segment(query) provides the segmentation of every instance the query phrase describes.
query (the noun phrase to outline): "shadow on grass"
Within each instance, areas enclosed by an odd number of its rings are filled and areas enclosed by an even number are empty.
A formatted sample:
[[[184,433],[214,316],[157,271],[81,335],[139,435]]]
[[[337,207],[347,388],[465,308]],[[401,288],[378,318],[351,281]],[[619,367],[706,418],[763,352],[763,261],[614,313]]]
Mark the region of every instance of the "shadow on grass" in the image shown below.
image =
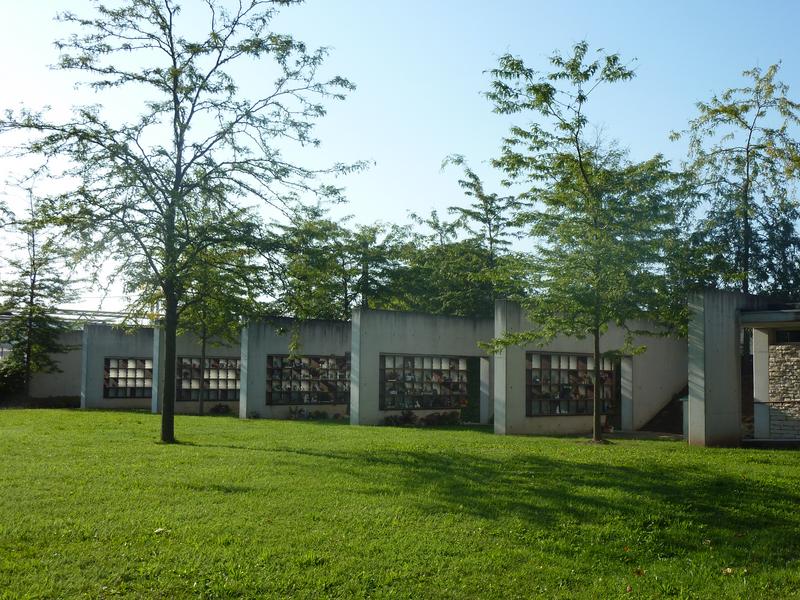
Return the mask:
[[[227,494],[240,494],[253,492],[256,488],[248,486],[229,484],[219,484],[213,483],[197,484],[189,483],[182,486],[190,490],[200,492],[215,492]]]
[[[445,447],[412,449],[382,446],[369,448],[318,450],[308,447],[256,447],[234,444],[185,442],[189,445],[261,453],[266,461],[286,463],[277,457],[291,455],[302,459],[291,462],[293,468],[308,470],[308,478],[334,489],[342,481],[366,502],[383,502],[387,494],[400,497],[422,515],[466,514],[503,524],[512,522],[532,534],[550,536],[554,540],[581,532],[598,531],[597,524],[614,523],[592,547],[592,551],[613,560],[656,560],[678,557],[692,561],[700,553],[712,551],[720,564],[760,564],[781,568],[800,554],[800,492],[785,477],[781,485],[762,471],[727,472],[719,467],[732,460],[754,464],[754,469],[775,467],[775,458],[749,452],[695,454],[684,453],[682,444],[671,451],[667,440],[660,440],[656,447],[622,447],[616,439],[610,445],[593,447],[582,443],[585,438],[572,438],[579,447],[571,457],[569,446],[525,448],[493,454],[480,449],[455,451]],[[460,426],[445,429],[490,432],[488,427]],[[342,424],[330,421],[308,421],[324,428]],[[562,545],[554,544],[553,552],[570,553]],[[626,451],[637,457],[635,461],[624,455]]]
[[[642,557],[652,560],[687,556],[713,549],[721,564],[766,564],[780,568],[800,554],[800,513],[792,507],[800,506],[800,495],[759,478],[723,474],[698,462],[665,464],[650,457],[639,466],[613,465],[596,460],[584,463],[535,454],[525,454],[493,460],[474,455],[460,456],[438,452],[422,451],[317,452],[309,450],[283,449],[278,451],[327,460],[323,468],[362,482],[358,493],[384,498],[388,492],[413,497],[415,507],[423,514],[467,513],[480,518],[498,521],[515,520],[531,530],[556,536],[574,534],[584,527],[613,522],[611,538],[594,544],[593,551],[613,559],[633,560],[626,547],[630,544]]]

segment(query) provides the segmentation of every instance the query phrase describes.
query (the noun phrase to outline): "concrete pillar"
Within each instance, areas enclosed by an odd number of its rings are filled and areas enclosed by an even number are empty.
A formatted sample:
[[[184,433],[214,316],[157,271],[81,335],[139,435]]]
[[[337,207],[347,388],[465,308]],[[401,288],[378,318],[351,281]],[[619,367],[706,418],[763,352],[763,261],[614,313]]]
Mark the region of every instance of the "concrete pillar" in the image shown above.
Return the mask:
[[[769,418],[769,393],[769,345],[774,342],[774,330],[758,329],[753,329],[753,360],[754,414],[754,437],[758,439],[766,439],[770,437]]]
[[[89,323],[84,325],[82,343],[80,407],[84,409],[101,407],[103,391],[103,358],[98,351],[98,345],[96,341],[97,335],[103,326]]]
[[[488,424],[493,414],[493,383],[492,379],[493,371],[493,358],[480,358],[480,415],[479,422],[482,424]]]
[[[495,355],[494,384],[494,431],[498,434],[511,434],[517,432],[525,420],[525,351],[521,346],[512,345],[505,348]],[[519,332],[521,325],[521,308],[518,304],[504,300],[497,300],[495,307],[495,338],[507,332]]]
[[[153,329],[153,348],[152,352],[153,360],[153,385],[151,395],[151,413],[156,414],[161,412],[163,404],[163,398],[165,387],[165,379],[163,365],[165,349],[165,330],[159,326]]]
[[[709,446],[735,446],[741,443],[741,379],[740,326],[739,311],[750,304],[749,297],[739,293],[708,290],[690,295],[689,304],[691,315],[689,327],[689,423],[688,440],[690,444]]]
[[[621,427],[622,431],[634,431],[634,413],[633,390],[633,359],[630,357],[624,357],[621,361],[620,403],[621,419]]]
[[[360,309],[355,309],[352,314],[351,329],[351,372],[350,381],[351,385],[350,406],[350,424],[357,425],[371,422],[365,419],[369,418],[368,414],[369,410],[363,400],[364,389],[361,388],[366,384],[363,378],[363,367],[362,362],[365,357],[362,354],[361,341],[361,313]],[[377,410],[373,411],[377,414]]]
[[[266,370],[268,350],[267,329],[262,323],[250,324],[243,329],[241,335],[241,358],[239,414],[240,418],[267,417],[266,396]]]

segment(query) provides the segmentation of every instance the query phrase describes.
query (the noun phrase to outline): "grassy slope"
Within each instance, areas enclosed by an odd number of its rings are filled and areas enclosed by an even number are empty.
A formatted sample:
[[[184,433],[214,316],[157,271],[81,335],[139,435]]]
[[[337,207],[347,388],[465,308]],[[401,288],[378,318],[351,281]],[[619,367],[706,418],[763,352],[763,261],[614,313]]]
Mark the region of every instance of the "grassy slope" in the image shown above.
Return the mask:
[[[410,430],[292,422],[242,421],[226,418],[177,417],[177,431],[183,445],[157,445],[158,417],[142,414],[97,412],[0,410],[0,598],[77,597],[391,597],[401,598],[658,597],[800,598],[800,455],[795,452],[696,449],[677,442],[619,442],[606,446],[591,446],[572,439],[499,437],[484,431]]]

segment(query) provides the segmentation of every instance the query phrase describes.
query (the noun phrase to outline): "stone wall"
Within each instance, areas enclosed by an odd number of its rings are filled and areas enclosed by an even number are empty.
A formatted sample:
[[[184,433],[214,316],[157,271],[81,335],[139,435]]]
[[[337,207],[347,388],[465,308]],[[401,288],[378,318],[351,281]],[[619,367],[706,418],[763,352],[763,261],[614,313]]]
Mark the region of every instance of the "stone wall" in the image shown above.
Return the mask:
[[[800,439],[800,344],[781,344],[769,346],[769,411],[770,437],[776,439]]]

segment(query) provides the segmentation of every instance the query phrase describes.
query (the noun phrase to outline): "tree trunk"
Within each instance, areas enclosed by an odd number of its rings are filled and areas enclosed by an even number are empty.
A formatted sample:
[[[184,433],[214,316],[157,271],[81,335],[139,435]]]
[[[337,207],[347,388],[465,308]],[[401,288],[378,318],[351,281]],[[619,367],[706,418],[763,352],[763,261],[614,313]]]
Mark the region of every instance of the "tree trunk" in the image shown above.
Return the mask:
[[[204,402],[205,380],[206,345],[207,335],[207,330],[204,322],[202,327],[201,342],[200,373],[201,374],[200,381],[200,391],[198,409],[198,413],[200,416],[204,415]]]
[[[30,269],[26,329],[26,342],[24,372],[24,392],[26,400],[30,400],[30,390],[32,374],[32,367],[33,337],[34,326],[33,322],[36,305],[36,296],[38,269],[36,239],[35,230],[30,230],[28,234],[28,249]],[[34,215],[34,209],[32,199],[30,212],[32,218]]]
[[[367,259],[362,257],[360,289],[361,287],[361,309],[369,309],[368,287],[369,275],[369,268]],[[363,252],[367,252],[365,248]]]
[[[752,234],[752,227],[749,214],[749,200],[746,196],[744,211],[743,244],[742,271],[743,269],[742,291],[745,295],[749,293],[749,284],[751,256]]]
[[[594,344],[594,375],[593,398],[593,428],[592,441],[597,442],[602,441],[603,437],[601,418],[601,396],[600,373],[601,362],[600,343],[600,334],[599,327],[595,327],[593,332]]]
[[[165,350],[161,367],[164,377],[164,382],[162,408],[162,420],[161,441],[167,443],[175,443],[174,426],[176,371],[176,346],[177,324],[177,300],[174,292],[169,285],[165,298]]]
[[[26,327],[27,328],[26,335],[25,364],[24,362],[24,393],[26,400],[30,400],[30,392],[32,373],[32,368],[31,359],[33,348],[32,335],[33,337],[33,306],[31,303],[28,307],[28,315]],[[31,302],[33,302],[33,296],[31,293]]]

